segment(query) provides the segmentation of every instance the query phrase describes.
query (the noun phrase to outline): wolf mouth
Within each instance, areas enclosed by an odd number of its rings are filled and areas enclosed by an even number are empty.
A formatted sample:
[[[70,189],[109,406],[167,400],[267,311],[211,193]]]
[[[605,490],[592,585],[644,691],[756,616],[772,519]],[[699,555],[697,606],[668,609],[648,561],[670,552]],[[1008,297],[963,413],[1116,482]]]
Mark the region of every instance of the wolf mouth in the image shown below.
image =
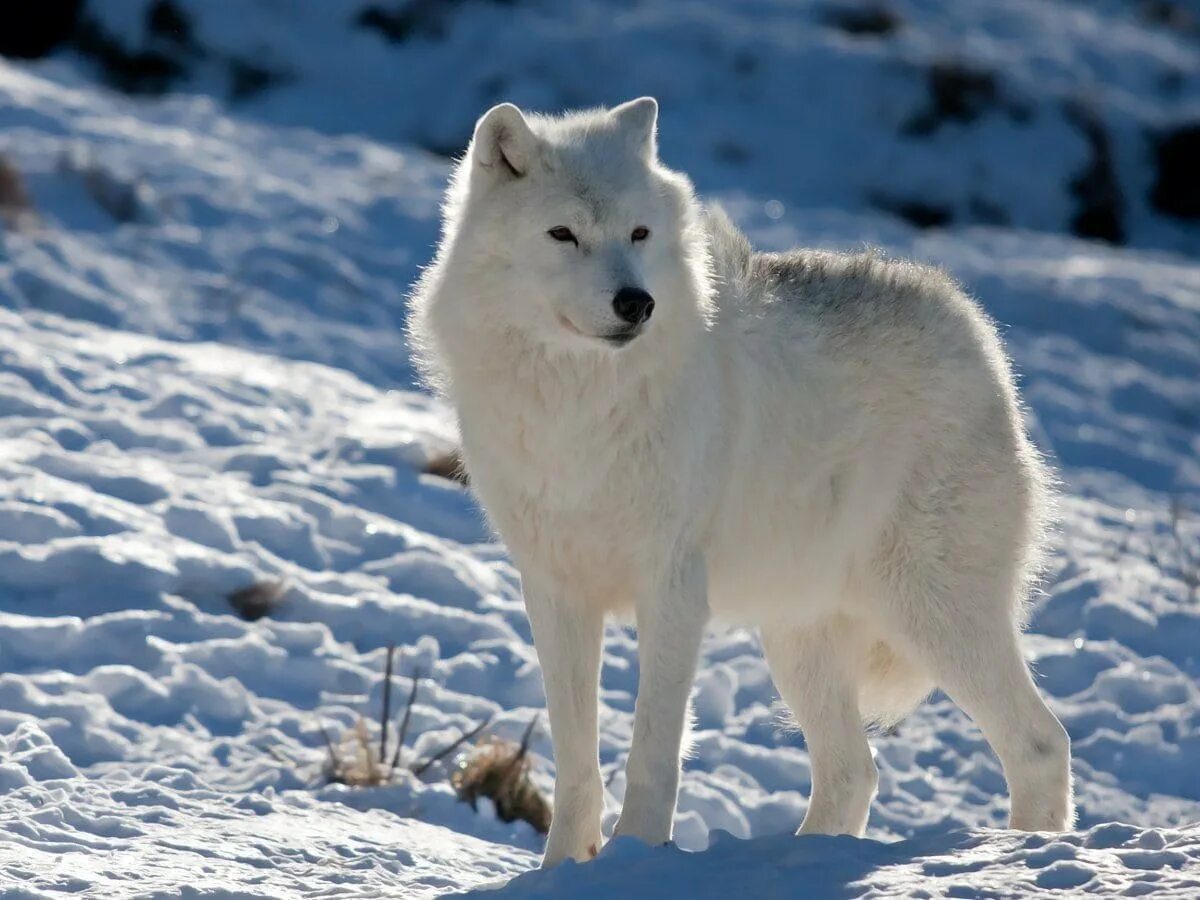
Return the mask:
[[[628,344],[643,332],[645,325],[638,325],[604,334],[589,334],[581,330],[564,315],[559,315],[560,324],[569,331],[582,337],[595,339],[615,347],[622,347]]]
[[[631,329],[627,330],[600,336],[602,340],[614,346],[621,347],[627,345],[640,335],[642,331],[641,327]]]

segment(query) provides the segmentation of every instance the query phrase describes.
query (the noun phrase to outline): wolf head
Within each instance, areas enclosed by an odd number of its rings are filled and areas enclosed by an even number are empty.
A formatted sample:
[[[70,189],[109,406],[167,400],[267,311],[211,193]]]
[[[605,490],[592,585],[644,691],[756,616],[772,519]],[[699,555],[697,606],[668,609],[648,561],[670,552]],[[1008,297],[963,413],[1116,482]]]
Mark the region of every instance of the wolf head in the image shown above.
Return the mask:
[[[549,353],[633,357],[650,353],[653,346],[705,327],[709,313],[708,258],[692,188],[686,178],[665,168],[658,160],[656,142],[657,102],[648,96],[613,108],[551,117],[526,115],[513,104],[496,105],[478,120],[468,152],[458,166],[447,198],[443,239],[438,258],[418,290],[417,303],[443,307],[426,311],[434,343],[443,344],[439,330],[486,332],[495,340],[516,339]]]

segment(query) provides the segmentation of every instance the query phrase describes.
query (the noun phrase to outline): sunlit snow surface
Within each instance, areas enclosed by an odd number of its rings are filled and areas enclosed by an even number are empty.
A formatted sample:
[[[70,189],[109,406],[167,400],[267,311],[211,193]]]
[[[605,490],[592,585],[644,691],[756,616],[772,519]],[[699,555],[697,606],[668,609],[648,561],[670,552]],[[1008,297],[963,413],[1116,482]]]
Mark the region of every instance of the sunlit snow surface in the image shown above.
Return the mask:
[[[381,790],[324,786],[322,725],[336,736],[379,707],[385,645],[399,644],[399,695],[416,669],[429,675],[416,704],[406,758],[425,757],[489,714],[499,734],[517,738],[544,698],[514,571],[462,488],[418,471],[454,441],[446,411],[414,389],[401,331],[404,291],[436,239],[436,205],[447,170],[419,152],[230,119],[208,98],[137,103],[105,94],[63,69],[0,67],[0,148],[24,174],[41,221],[2,233],[0,288],[0,892],[13,898],[77,893],[114,896],[429,896],[500,882],[535,864],[541,842],[531,829],[457,803],[440,768]],[[1031,408],[1031,429],[1066,481],[1059,551],[1026,644],[1044,689],[1072,735],[1082,833],[1059,838],[980,830],[1004,823],[1006,800],[1000,768],[972,725],[940,696],[875,744],[882,780],[867,841],[790,838],[805,809],[810,767],[801,736],[780,728],[775,694],[752,633],[716,633],[706,641],[696,696],[695,749],[686,764],[676,834],[683,851],[714,845],[704,855],[618,842],[594,864],[521,877],[506,896],[832,896],[989,896],[1069,890],[1200,897],[1200,802],[1200,603],[1190,583],[1200,571],[1200,269],[1192,259],[993,228],[922,233],[867,214],[766,211],[762,197],[723,197],[760,245],[875,246],[945,264],[1002,324]],[[610,820],[620,802],[637,670],[634,636],[614,627],[606,639],[601,756],[611,780]],[[230,612],[229,592],[269,579],[284,582],[283,604],[274,616],[249,624]],[[550,743],[543,728],[534,739],[536,779],[551,787]]]

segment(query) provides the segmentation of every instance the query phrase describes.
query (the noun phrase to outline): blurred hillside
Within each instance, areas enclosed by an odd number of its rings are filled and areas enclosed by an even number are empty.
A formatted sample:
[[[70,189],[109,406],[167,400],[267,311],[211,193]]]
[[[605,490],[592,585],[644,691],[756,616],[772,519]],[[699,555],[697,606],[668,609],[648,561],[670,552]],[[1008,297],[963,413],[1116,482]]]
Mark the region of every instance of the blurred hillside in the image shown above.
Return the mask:
[[[632,0],[334,0],[314,4],[251,0],[234,4],[191,0],[55,0],[6,11],[0,53],[69,61],[120,91],[150,95],[176,90],[207,92],[262,120],[334,133],[353,132],[450,156],[463,150],[475,118],[492,103],[509,99],[530,109],[553,111],[655,94],[663,104],[662,143],[665,160],[691,173],[703,192],[743,191],[793,208],[879,209],[921,227],[979,223],[1060,232],[1121,244],[1200,254],[1200,3],[1195,0],[1015,0],[753,0],[636,2]]]

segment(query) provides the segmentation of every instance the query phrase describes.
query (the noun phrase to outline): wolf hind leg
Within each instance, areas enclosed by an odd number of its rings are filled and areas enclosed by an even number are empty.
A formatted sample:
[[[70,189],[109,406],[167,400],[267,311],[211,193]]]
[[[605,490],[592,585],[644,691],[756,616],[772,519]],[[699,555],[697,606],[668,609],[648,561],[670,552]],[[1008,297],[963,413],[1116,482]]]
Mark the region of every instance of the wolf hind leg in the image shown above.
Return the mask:
[[[863,658],[857,653],[861,641],[852,623],[837,616],[810,628],[765,632],[762,637],[766,659],[778,690],[802,730],[810,754],[812,783],[809,806],[799,833],[863,835],[878,781],[878,774],[865,733],[858,702],[858,672],[851,660]]]
[[[1028,831],[1062,831],[1071,827],[1074,819],[1070,766],[1070,742],[1065,730],[1038,692],[1019,647],[1019,632],[1009,611],[1017,608],[1004,596],[985,596],[971,592],[962,595],[985,601],[964,610],[961,601],[926,596],[920,603],[906,604],[903,632],[913,654],[927,666],[938,686],[975,722],[1001,762],[1009,788],[1011,804],[1010,828]]]

